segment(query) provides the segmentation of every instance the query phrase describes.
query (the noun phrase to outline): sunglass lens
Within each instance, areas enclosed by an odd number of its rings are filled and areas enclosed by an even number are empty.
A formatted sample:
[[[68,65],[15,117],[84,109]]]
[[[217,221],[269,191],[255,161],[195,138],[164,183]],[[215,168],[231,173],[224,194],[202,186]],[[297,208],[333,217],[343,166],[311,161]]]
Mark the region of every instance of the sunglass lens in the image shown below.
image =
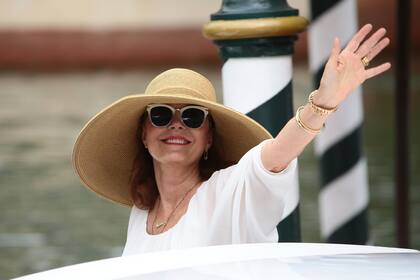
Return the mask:
[[[156,126],[165,126],[169,124],[172,119],[172,112],[169,108],[161,106],[157,106],[159,107],[155,107],[150,110],[150,118],[152,123]]]
[[[182,115],[182,119],[185,125],[191,128],[198,128],[203,124],[205,116],[205,112],[202,110],[195,108],[189,108],[185,110]]]

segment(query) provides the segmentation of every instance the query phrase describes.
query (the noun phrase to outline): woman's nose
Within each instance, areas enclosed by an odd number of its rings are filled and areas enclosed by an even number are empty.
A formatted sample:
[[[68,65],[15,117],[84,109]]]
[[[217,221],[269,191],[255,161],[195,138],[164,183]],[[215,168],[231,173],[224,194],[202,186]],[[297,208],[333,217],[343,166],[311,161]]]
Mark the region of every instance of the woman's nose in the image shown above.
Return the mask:
[[[170,125],[169,126],[170,129],[184,129],[185,127],[182,122],[181,120],[180,113],[177,111],[174,116],[172,120]]]

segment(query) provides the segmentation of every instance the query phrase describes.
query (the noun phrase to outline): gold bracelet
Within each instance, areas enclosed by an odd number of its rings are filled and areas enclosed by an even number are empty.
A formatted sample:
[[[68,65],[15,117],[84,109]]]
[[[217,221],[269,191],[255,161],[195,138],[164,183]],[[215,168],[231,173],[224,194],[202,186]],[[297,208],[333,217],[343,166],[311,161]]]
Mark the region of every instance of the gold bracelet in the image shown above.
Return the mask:
[[[311,128],[302,122],[301,118],[300,117],[300,111],[304,109],[304,106],[302,106],[297,109],[295,117],[296,122],[298,125],[300,127],[307,132],[315,135],[321,132],[321,129],[315,129]]]
[[[314,104],[313,99],[314,96],[317,92],[317,90],[315,90],[309,95],[308,100],[309,104],[310,104],[313,111],[317,114],[322,116],[327,115],[336,111],[338,107],[339,106],[337,106],[333,108],[328,108],[322,107],[318,105]]]

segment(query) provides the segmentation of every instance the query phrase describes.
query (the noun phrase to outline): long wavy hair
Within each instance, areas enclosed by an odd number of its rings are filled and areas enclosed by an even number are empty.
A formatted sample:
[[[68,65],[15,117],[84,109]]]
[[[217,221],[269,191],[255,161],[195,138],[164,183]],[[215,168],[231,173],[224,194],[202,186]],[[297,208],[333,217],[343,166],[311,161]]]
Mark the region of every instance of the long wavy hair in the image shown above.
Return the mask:
[[[155,204],[156,200],[159,195],[158,187],[156,182],[152,156],[144,146],[142,139],[142,129],[147,119],[147,111],[140,118],[136,136],[139,150],[133,163],[132,174],[130,182],[130,189],[133,202],[139,209],[147,210],[152,209]],[[208,159],[206,160],[202,157],[199,163],[199,175],[202,181],[208,180],[215,171],[225,168],[233,164],[234,163],[223,160],[222,153],[222,149],[215,136],[216,130],[215,123],[209,114],[208,116],[209,126],[213,136],[213,141],[212,145],[208,151]]]

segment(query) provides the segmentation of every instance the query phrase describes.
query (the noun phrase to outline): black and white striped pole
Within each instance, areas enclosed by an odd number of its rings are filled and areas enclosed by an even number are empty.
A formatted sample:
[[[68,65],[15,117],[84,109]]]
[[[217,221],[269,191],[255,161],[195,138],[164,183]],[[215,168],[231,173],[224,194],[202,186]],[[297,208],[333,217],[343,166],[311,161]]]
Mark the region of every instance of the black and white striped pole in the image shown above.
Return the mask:
[[[319,202],[321,229],[322,238],[331,243],[364,244],[368,243],[369,238],[367,217],[368,197],[367,163],[362,150],[362,126],[363,120],[362,89],[358,88],[348,99],[341,104],[338,110],[327,120],[325,130],[315,139],[315,151],[321,162],[321,188],[319,196]],[[312,18],[309,28],[309,58],[310,70],[314,74],[315,88],[317,88],[326,62],[332,47],[335,36],[339,37],[343,46],[349,41],[358,28],[357,19],[357,0],[311,0],[311,7]]]
[[[298,10],[289,7],[286,1],[260,0],[224,0],[221,9],[216,13],[211,15],[211,22],[205,25],[203,29],[205,36],[213,40],[220,47],[220,54],[223,61],[222,74],[224,104],[246,114],[261,123],[272,135],[276,135],[280,130],[294,115],[292,100],[292,57],[294,42],[297,38],[297,34],[305,29],[307,22],[305,18],[298,16]],[[288,202],[281,221],[278,227],[279,241],[300,241],[299,208],[299,185],[296,177],[294,190],[287,199]]]

